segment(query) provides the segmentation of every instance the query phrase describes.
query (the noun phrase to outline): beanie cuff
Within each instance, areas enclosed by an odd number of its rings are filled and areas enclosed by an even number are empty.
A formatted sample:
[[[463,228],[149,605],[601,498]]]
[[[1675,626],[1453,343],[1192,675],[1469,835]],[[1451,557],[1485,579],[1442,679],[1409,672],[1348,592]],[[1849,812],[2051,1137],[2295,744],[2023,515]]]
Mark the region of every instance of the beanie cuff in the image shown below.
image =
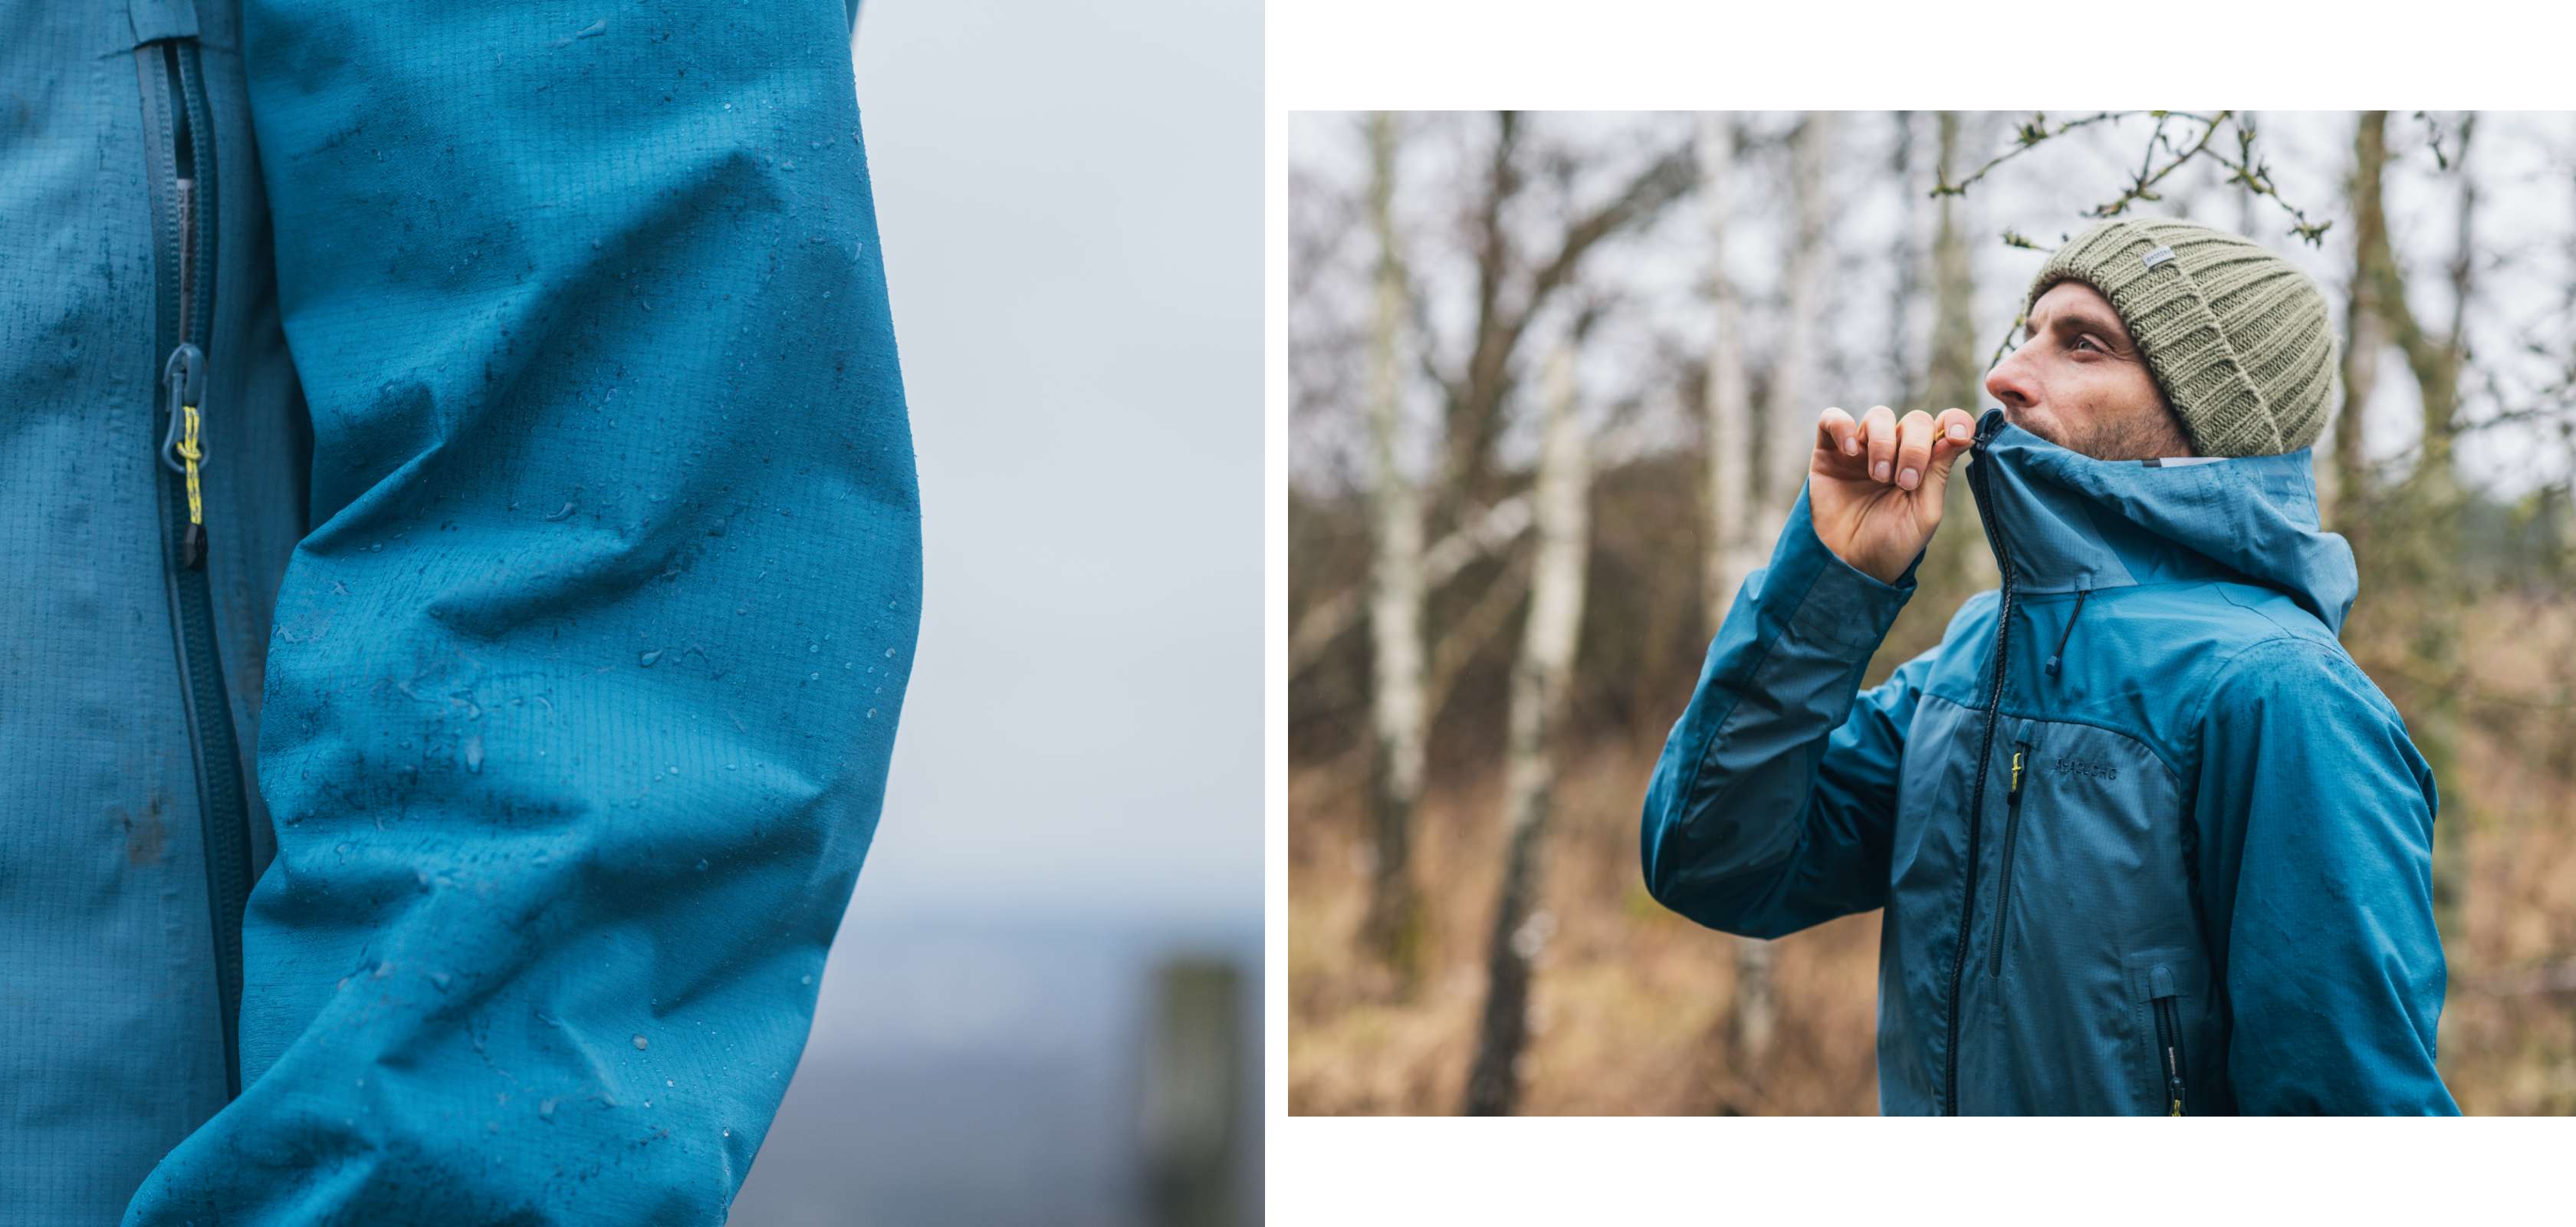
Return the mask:
[[[2289,449],[2272,410],[2242,363],[2192,276],[2145,229],[2118,220],[2104,225],[2054,253],[2034,281],[2023,308],[2024,317],[2048,287],[2068,279],[2085,283],[2109,300],[2141,352],[2155,383],[2191,435],[2198,454],[2220,456],[2275,454]],[[2176,395],[2177,389],[2191,389],[2189,399]]]

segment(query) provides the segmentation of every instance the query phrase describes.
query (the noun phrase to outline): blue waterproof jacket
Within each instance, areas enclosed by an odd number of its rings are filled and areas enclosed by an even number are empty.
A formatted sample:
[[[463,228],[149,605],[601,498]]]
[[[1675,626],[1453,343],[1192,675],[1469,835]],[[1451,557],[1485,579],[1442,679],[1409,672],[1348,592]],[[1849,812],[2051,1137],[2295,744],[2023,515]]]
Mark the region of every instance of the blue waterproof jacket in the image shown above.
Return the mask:
[[[914,468],[858,124],[848,10],[840,0],[347,4],[302,0],[0,0],[0,695],[0,1224],[706,1224],[722,1219],[797,1064],[829,944],[871,839],[916,635],[921,567]]]
[[[1816,539],[1803,491],[1767,567],[1745,581],[1656,767],[1641,819],[1644,876],[1657,900],[1704,925],[1767,939],[1848,914],[1882,908],[1878,1055],[1881,1107],[1889,1113],[2448,1113],[2457,1111],[2434,1066],[2445,971],[2429,898],[2435,783],[2395,710],[2337,642],[2358,583],[2348,544],[2319,528],[2308,453],[2176,463],[2099,461],[2054,445],[1987,411],[1965,470],[2001,570],[2002,587],[1967,600],[1938,644],[1863,693],[1861,673],[1914,587],[1913,566],[1889,586],[1846,564]]]

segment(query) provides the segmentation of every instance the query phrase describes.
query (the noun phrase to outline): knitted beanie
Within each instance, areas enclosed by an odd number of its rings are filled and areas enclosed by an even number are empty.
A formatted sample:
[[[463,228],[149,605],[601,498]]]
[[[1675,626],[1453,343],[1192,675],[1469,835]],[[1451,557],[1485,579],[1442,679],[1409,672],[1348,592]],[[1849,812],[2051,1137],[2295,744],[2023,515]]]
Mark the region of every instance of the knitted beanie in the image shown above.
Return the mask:
[[[2055,251],[2034,278],[2023,307],[2024,316],[2049,287],[2069,279],[2089,285],[2110,302],[2142,353],[2155,382],[2188,430],[2198,455],[2231,457],[2277,454],[2311,446],[2325,425],[2337,361],[2325,300],[2313,281],[2280,257],[2238,235],[2190,222],[2156,218],[2116,218],[2100,222]]]

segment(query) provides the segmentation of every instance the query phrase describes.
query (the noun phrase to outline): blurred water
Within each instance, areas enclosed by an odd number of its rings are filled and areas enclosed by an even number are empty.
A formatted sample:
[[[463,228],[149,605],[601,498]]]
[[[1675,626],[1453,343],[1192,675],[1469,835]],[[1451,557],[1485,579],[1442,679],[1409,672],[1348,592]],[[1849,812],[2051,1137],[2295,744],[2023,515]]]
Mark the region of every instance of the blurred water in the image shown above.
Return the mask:
[[[1195,954],[1226,958],[1239,968],[1237,1131],[1233,1222],[1260,1221],[1260,936],[1257,920],[1238,927],[1097,917],[960,918],[852,913],[833,949],[809,1048],[729,1219],[737,1227],[839,1227],[844,1224],[934,1223],[1108,1225],[1149,1221],[1138,1106],[1156,967],[1166,957]]]

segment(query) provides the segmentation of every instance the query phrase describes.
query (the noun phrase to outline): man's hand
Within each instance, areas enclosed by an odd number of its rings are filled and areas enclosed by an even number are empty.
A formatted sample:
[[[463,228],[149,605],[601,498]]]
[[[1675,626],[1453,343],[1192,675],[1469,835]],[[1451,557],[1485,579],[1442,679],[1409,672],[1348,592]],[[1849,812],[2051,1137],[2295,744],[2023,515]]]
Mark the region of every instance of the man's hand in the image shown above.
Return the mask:
[[[1936,417],[1917,409],[1900,420],[1884,405],[1870,408],[1858,422],[1842,408],[1821,411],[1808,482],[1809,513],[1819,540],[1852,567],[1885,583],[1894,583],[1930,539],[1941,521],[1952,462],[1971,447],[1975,419],[1965,409],[1949,408]]]

